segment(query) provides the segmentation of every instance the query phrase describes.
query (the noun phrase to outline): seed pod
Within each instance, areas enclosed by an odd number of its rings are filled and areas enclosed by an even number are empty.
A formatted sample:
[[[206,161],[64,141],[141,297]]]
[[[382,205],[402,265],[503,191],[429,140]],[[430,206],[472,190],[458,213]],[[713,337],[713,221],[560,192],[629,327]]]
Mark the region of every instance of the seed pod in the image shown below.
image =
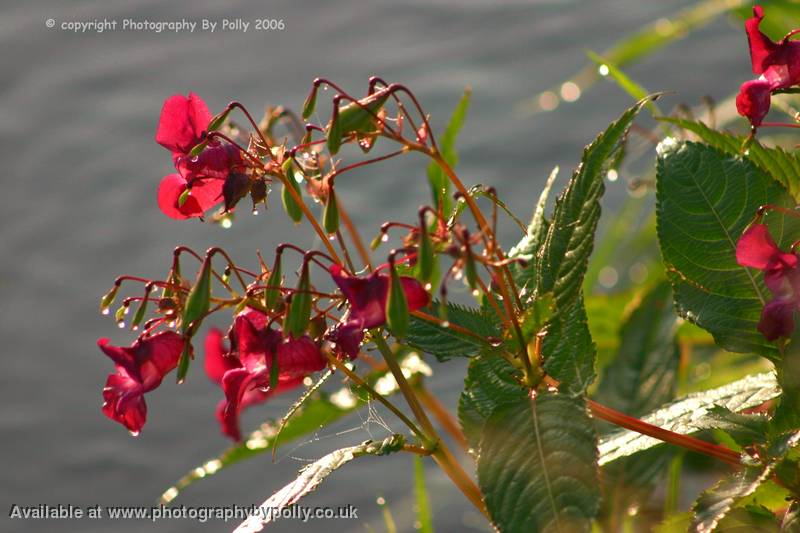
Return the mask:
[[[276,256],[274,265],[267,281],[267,288],[264,293],[264,306],[269,310],[274,310],[279,299],[280,293],[280,288],[282,280],[282,266],[281,255],[279,252]]]
[[[329,234],[333,234],[336,233],[339,227],[339,218],[338,203],[332,186],[330,190],[323,214],[323,223],[325,231]]]
[[[219,129],[224,123],[233,108],[226,108],[225,110],[211,119],[207,128],[207,131],[213,131]]]
[[[417,265],[417,277],[421,282],[426,283],[430,282],[434,272],[435,260],[433,245],[424,222],[424,218],[422,218],[419,234]]]
[[[185,337],[184,342],[183,350],[177,366],[177,375],[176,380],[178,384],[182,384],[185,380],[188,371],[190,360],[193,359],[193,348],[189,339]]]
[[[144,295],[131,322],[131,327],[136,329],[143,319],[145,315],[148,303],[148,299],[150,292],[150,287],[147,287]]]
[[[107,293],[101,298],[100,309],[101,314],[108,314],[109,308],[114,301],[119,290],[120,284],[115,283],[111,290]]]
[[[194,325],[194,331],[199,323],[195,325],[193,324],[202,319],[208,311],[210,307],[211,289],[211,258],[207,256],[204,261],[194,285],[190,291],[184,308],[181,322],[182,324],[182,332],[185,334],[189,333],[190,328]]]
[[[390,271],[390,288],[386,306],[387,325],[394,336],[399,339],[403,338],[408,329],[409,319],[408,305],[401,281],[394,264],[391,262]]]
[[[288,187],[292,187],[297,193],[299,197],[301,194],[301,190],[295,178],[291,159],[287,159],[283,166],[286,176],[288,185],[285,183],[282,191],[282,202],[285,210],[294,223],[298,223],[302,220],[303,212],[301,208],[295,200]]]
[[[383,89],[358,101],[358,103],[351,102],[339,109],[339,121],[341,130],[343,134],[354,133],[369,133],[376,129],[376,116],[389,98],[391,94],[387,89]]]
[[[318,85],[314,84],[309,94],[304,103],[302,110],[302,119],[307,120],[313,114],[315,109],[318,89]]]
[[[338,153],[342,141],[343,131],[340,124],[339,115],[338,99],[334,99],[334,108],[329,126],[328,128],[326,141],[327,143],[327,147],[331,155]]]
[[[178,207],[182,207],[186,202],[188,199],[190,195],[191,189],[188,187],[179,195],[177,203]]]
[[[300,337],[307,329],[310,319],[312,304],[312,298],[310,292],[310,279],[308,263],[305,261],[302,267],[301,276],[296,291],[292,294],[288,312],[287,312],[284,324],[284,329],[288,331],[293,337]]]

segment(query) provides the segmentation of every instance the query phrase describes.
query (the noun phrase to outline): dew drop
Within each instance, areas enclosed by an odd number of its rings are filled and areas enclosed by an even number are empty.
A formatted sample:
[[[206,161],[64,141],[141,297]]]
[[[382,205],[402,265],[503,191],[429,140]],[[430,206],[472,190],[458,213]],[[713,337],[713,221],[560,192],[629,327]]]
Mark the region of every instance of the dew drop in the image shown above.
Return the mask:
[[[220,224],[224,229],[228,229],[232,227],[233,224],[230,218],[225,218],[221,220]]]
[[[440,323],[441,327],[445,328],[449,328],[450,326],[450,322],[448,321],[444,321]]]
[[[168,323],[168,327],[173,328],[175,327],[176,323],[175,321],[172,321]]]
[[[381,242],[388,242],[389,238],[388,234],[384,233],[381,237]]]
[[[133,331],[137,331],[139,330],[139,326],[138,325],[134,325],[132,328]]]
[[[608,66],[604,64],[603,64],[598,67],[598,73],[602,76],[606,76],[608,75],[610,71]]]
[[[110,313],[110,309],[106,308],[107,309],[103,309],[101,313],[103,314],[101,315],[109,315]]]
[[[259,211],[258,210],[254,208],[252,211],[252,215],[257,216],[259,215]]]
[[[424,286],[425,291],[430,291],[432,288],[432,284],[430,283],[426,283]]]
[[[492,347],[497,347],[501,346],[503,341],[500,338],[496,337],[489,337],[488,336],[487,341]]]
[[[140,432],[138,431],[129,431],[129,432],[132,437],[138,437],[140,434]]]
[[[120,329],[124,329],[125,327],[125,322],[123,321],[119,321],[117,324]]]
[[[334,234],[330,234],[328,237],[329,240],[331,241],[335,241],[336,239],[336,235]]]
[[[185,380],[185,378],[181,378],[177,380],[177,384],[180,385],[184,384]]]
[[[480,295],[480,291],[478,289],[474,289],[472,292],[472,294],[474,297],[478,297]]]
[[[124,314],[127,315],[130,313],[130,308],[129,306],[125,306],[124,310]]]
[[[386,500],[382,497],[378,497],[376,500],[376,503],[381,506],[385,505],[386,504]]]

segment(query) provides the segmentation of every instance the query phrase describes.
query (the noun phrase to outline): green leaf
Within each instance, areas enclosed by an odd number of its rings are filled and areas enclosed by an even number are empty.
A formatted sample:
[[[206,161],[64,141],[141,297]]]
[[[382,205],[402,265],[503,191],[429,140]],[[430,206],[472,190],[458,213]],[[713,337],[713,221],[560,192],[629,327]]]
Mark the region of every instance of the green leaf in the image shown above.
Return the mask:
[[[522,376],[514,367],[500,357],[492,353],[487,353],[472,359],[470,362],[458,406],[458,417],[464,434],[471,449],[478,449],[485,421],[498,406],[517,403],[527,397],[527,393],[517,380]]]
[[[748,467],[725,478],[715,486],[702,493],[692,508],[693,513],[692,530],[701,533],[711,532],[739,501],[754,493],[759,486],[769,480],[778,465],[788,452],[800,443],[800,431],[792,434],[785,435],[781,440],[780,447],[771,446],[770,452],[778,451],[767,458],[764,464],[756,466]]]
[[[199,480],[207,478],[232,465],[268,452],[275,447],[283,446],[357,411],[368,403],[366,392],[360,393],[357,387],[344,387],[332,394],[321,393],[307,400],[298,408],[293,407],[293,415],[286,420],[279,435],[280,422],[268,421],[262,424],[259,429],[251,433],[240,443],[233,445],[217,456],[194,468],[160,496],[159,503],[168,504],[188,487]],[[412,384],[423,376],[431,374],[431,368],[416,355],[409,355],[400,360],[400,365],[409,380]],[[391,378],[381,384],[381,392],[388,397],[399,390],[395,381]],[[367,382],[373,385],[386,376],[390,376],[390,372],[376,372],[367,377]]]
[[[491,346],[488,342],[481,339],[499,339],[501,334],[498,318],[491,313],[480,311],[448,302],[447,309],[447,320],[450,324],[470,331],[478,336],[469,335],[443,327],[438,324],[411,315],[408,330],[404,339],[405,344],[435,356],[440,362],[456,357],[473,357]],[[424,308],[424,312],[430,315],[436,315],[436,311]],[[433,302],[432,308],[436,308],[440,304]]]
[[[525,236],[521,239],[519,243],[509,251],[508,257],[524,259],[527,263],[524,267],[515,262],[510,267],[517,287],[521,290],[523,299],[533,290],[535,277],[535,256],[542,244],[549,228],[549,223],[545,215],[546,205],[553,185],[558,175],[559,167],[555,167],[548,176],[535,208]]]
[[[416,517],[420,527],[416,528],[421,533],[434,533],[429,500],[425,480],[425,476],[424,465],[422,457],[418,455],[414,455],[414,480],[416,507]]]
[[[546,372],[560,382],[562,390],[574,395],[581,395],[593,380],[596,351],[589,332],[582,294],[582,284],[594,242],[595,232],[600,215],[600,199],[604,191],[604,179],[610,164],[623,147],[630,125],[647,100],[642,100],[624,113],[590,144],[585,148],[581,162],[565,189],[556,200],[553,214],[535,261],[536,295],[552,292],[555,300],[554,313],[548,324],[542,350]]]
[[[744,157],[768,174],[776,181],[785,187],[794,199],[800,201],[800,158],[794,153],[790,153],[780,147],[768,148],[754,140],[750,145]],[[726,153],[733,156],[740,156],[746,137],[734,136],[711,129],[703,123],[684,119],[664,118],[662,120],[676,125],[695,134],[705,142]]]
[[[679,350],[675,339],[677,319],[672,306],[671,288],[668,283],[664,282],[657,285],[645,295],[638,307],[631,313],[620,332],[620,344],[617,356],[605,370],[594,398],[602,404],[635,417],[645,414],[672,399],[674,395],[679,357]]]
[[[762,310],[770,295],[759,272],[738,265],[735,254],[738,239],[761,205],[768,204],[791,206],[795,205],[783,188],[757,167],[748,161],[729,156],[710,146],[689,142],[662,151],[658,159],[657,194],[658,237],[668,277],[673,285],[679,315],[712,333],[718,345],[731,352],[753,352],[774,359],[779,355],[775,345],[767,341],[756,329]],[[790,236],[785,235],[784,215],[774,214],[770,228],[778,244],[789,241]]]
[[[697,425],[700,429],[720,429],[726,432],[739,446],[746,446],[755,443],[763,443],[766,439],[769,422],[769,418],[765,415],[757,414],[744,414],[736,413],[722,406],[714,406],[708,410],[704,417]]]
[[[746,506],[732,509],[720,522],[716,530],[722,533],[776,533],[778,530],[778,525],[776,517],[769,509],[761,506]]]
[[[478,481],[494,525],[503,533],[552,531],[573,532],[591,530],[591,522],[598,509],[600,498],[597,464],[596,436],[583,400],[558,394],[541,394],[534,399],[524,398],[513,403],[497,407],[487,421],[480,444],[480,453],[477,461]]]
[[[367,441],[359,445],[343,448],[330,453],[303,468],[296,479],[276,492],[261,504],[261,509],[266,509],[273,512],[265,514],[255,513],[237,527],[236,533],[260,532],[265,525],[279,517],[282,510],[297,503],[301,499],[316,489],[323,480],[337,469],[356,458],[366,455],[384,455],[398,451],[402,448],[405,440],[402,435],[395,434],[380,442]]]
[[[778,396],[780,392],[775,375],[770,372],[750,376],[721,387],[685,396],[641,418],[644,421],[670,431],[685,434],[692,434],[709,426],[705,420],[708,413],[715,406],[721,406],[734,412],[759,405]],[[600,457],[599,464],[604,465],[623,457],[647,450],[664,442],[632,431],[622,429],[602,437],[599,445]]]
[[[440,153],[449,166],[454,169],[458,162],[458,154],[456,150],[456,139],[464,124],[469,106],[471,95],[471,88],[467,87],[457,105],[438,143]],[[427,169],[428,178],[432,191],[434,206],[442,205],[444,213],[449,213],[451,209],[450,182],[442,170],[435,162],[431,162]]]

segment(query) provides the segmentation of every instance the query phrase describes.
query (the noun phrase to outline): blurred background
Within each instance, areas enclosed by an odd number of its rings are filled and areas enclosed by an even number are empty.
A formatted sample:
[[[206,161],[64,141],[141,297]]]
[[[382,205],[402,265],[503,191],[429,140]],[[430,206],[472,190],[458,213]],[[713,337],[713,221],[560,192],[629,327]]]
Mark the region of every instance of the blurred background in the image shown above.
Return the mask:
[[[519,217],[526,220],[550,169],[560,164],[562,185],[578,161],[583,147],[630,103],[632,98],[606,79],[588,89],[593,66],[578,79],[573,76],[587,65],[586,49],[603,52],[630,33],[656,21],[647,35],[674,35],[673,17],[695,1],[578,0],[483,2],[477,0],[293,2],[285,1],[54,1],[31,1],[0,6],[0,118],[3,189],[0,195],[0,337],[2,344],[0,423],[2,459],[0,497],[3,531],[227,531],[235,524],[170,519],[153,524],[132,521],[20,521],[7,518],[11,504],[151,505],[172,482],[228,445],[213,417],[221,393],[196,364],[186,384],[177,388],[170,379],[147,399],[150,414],[143,434],[136,439],[100,413],[101,389],[113,364],[95,347],[98,336],[126,344],[134,337],[97,312],[98,302],[119,273],[163,277],[174,246],[182,242],[199,250],[219,244],[246,267],[256,265],[255,248],[268,252],[283,240],[313,247],[306,227],[292,228],[274,195],[271,209],[255,217],[243,212],[231,228],[168,220],[157,208],[155,194],[160,177],[171,172],[170,155],[153,140],[161,103],[170,94],[195,91],[217,112],[235,98],[258,114],[268,103],[300,108],[314,77],[326,76],[358,95],[372,74],[412,87],[440,131],[467,84],[473,88],[472,106],[459,142],[461,178],[469,184],[490,183]],[[668,110],[682,102],[696,107],[705,95],[721,102],[752,76],[742,22],[724,8],[746,2],[707,2],[702,26],[625,68],[651,91],[672,91],[659,103]],[[401,427],[393,418],[367,410],[280,450],[275,465],[267,454],[229,469],[188,489],[175,503],[189,505],[257,504],[290,480],[298,468],[336,448],[383,436]],[[413,528],[411,459],[402,454],[356,461],[336,473],[304,505],[357,506],[358,521],[277,522],[272,531],[384,531],[378,497],[384,497],[402,532]],[[337,180],[337,191],[367,239],[384,220],[410,220],[428,196],[424,159],[409,156]],[[60,28],[62,21],[115,20],[283,19],[283,31],[202,31],[188,32],[116,31],[76,33]],[[486,524],[434,466],[427,466],[434,523],[440,531],[488,530]],[[466,367],[462,361],[430,364],[435,371],[429,385],[454,410]],[[628,181],[638,179],[635,167],[607,186],[605,225],[630,194]],[[290,394],[245,414],[246,429],[269,417],[280,417],[295,398]],[[519,237],[512,223],[500,233],[507,246]],[[606,272],[604,287],[612,290],[618,278]]]

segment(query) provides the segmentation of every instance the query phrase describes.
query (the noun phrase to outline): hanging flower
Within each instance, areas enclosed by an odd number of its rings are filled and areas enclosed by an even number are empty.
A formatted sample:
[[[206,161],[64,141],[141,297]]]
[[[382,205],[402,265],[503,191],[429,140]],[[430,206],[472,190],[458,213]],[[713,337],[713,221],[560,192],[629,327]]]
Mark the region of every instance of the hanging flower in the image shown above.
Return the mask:
[[[765,305],[757,329],[770,341],[791,336],[794,329],[794,311],[800,307],[800,270],[798,270],[798,257],[793,253],[783,252],[772,239],[765,224],[756,223],[746,230],[738,241],[736,253],[737,261],[742,266],[755,268],[764,272],[765,283],[773,296],[772,300]]]
[[[102,410],[106,416],[122,424],[134,435],[140,432],[146,421],[147,408],[144,398],[144,394],[151,391],[160,385],[164,376],[176,367],[184,346],[184,338],[174,331],[167,331],[142,339],[138,339],[129,347],[111,346],[108,339],[98,339],[98,346],[116,364],[116,373],[109,375],[103,393],[104,402]]]
[[[753,74],[759,75],[758,79],[745,82],[741,87],[736,99],[736,103],[739,114],[748,118],[753,127],[759,127],[769,110],[771,95],[777,91],[800,84],[800,42],[790,41],[790,37],[800,30],[793,30],[777,43],[760,31],[760,24],[765,15],[762,6],[755,6],[753,10],[754,16],[746,21],[745,25],[749,43]]]

